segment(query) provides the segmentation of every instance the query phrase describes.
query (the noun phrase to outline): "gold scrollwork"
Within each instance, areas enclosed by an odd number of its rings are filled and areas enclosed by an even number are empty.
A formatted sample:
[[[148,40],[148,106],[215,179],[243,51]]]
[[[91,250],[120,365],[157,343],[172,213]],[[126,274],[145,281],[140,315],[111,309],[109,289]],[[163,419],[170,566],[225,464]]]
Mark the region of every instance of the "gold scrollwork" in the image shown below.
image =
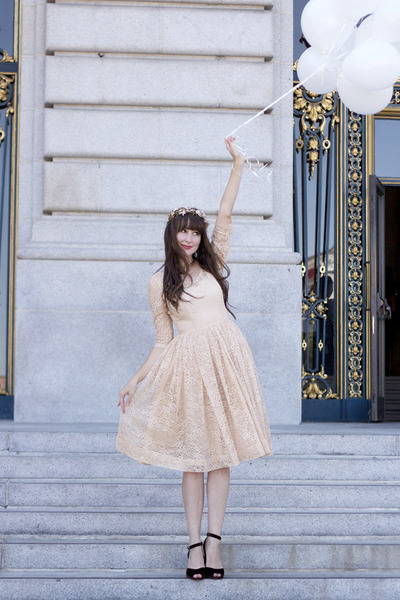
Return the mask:
[[[299,139],[296,140],[296,147],[297,151],[301,150],[304,146],[304,144],[303,140],[299,138]]]
[[[326,318],[326,314],[328,310],[328,309],[326,305],[326,300],[323,300],[317,305],[315,309],[319,315],[325,318]]]
[[[328,311],[326,299],[317,298],[314,294],[309,297],[303,299],[302,306],[302,311],[303,315],[308,312],[311,319],[311,323],[315,322],[313,313],[315,312],[321,317],[325,319],[327,318],[326,312]]]
[[[396,89],[395,89],[391,102],[391,104],[400,104],[400,90]]]
[[[319,162],[319,140],[315,137],[310,137],[308,142],[307,149],[307,161],[310,165],[310,177],[313,178],[315,171],[315,167],[317,162]]]
[[[3,49],[0,49],[0,54],[2,57],[0,60],[0,62],[6,62],[13,63],[15,62],[14,58],[9,56],[7,52]]]
[[[304,146],[304,140],[306,133],[308,140],[306,149],[307,151],[307,161],[309,165],[309,176],[311,180],[315,173],[315,169],[316,165],[319,161],[320,146],[326,152],[331,148],[331,142],[325,134],[326,120],[327,115],[334,109],[335,103],[335,96],[333,92],[323,95],[320,100],[315,100],[320,96],[307,91],[303,88],[299,88],[294,91],[294,108],[301,113],[300,126],[300,135],[295,143],[298,153]],[[332,128],[340,121],[337,115],[332,115]]]
[[[10,75],[6,74],[2,73],[4,74],[0,74],[0,102],[5,102],[8,100],[10,93],[10,86],[15,80],[15,75]]]
[[[1,109],[6,107],[6,119],[8,119],[10,115],[14,113],[14,109],[12,105],[12,91],[10,87],[15,81],[15,75],[2,73],[0,76],[0,99]],[[0,126],[0,147],[5,139],[5,132]]]
[[[348,311],[348,332],[347,337],[348,359],[347,371],[348,383],[348,392],[350,397],[361,397],[363,393],[363,328],[362,324],[363,314],[363,262],[364,258],[363,243],[363,200],[363,135],[362,116],[349,112],[347,143],[348,184],[347,191],[347,253],[348,257],[347,272],[347,283],[348,295],[347,299]]]
[[[319,96],[310,92],[306,92],[311,100],[306,99],[304,95],[305,91],[304,88],[300,88],[294,91],[295,96],[294,105],[295,109],[301,111],[303,114],[301,119],[302,129],[303,132],[310,128],[311,130],[316,131],[318,128],[323,134],[326,123],[326,113],[333,109],[334,105],[334,94],[332,93],[325,94],[320,102],[313,102]]]
[[[319,386],[316,378],[312,377],[308,382],[308,384],[303,393],[303,398],[309,398],[314,399],[318,398],[321,399],[324,395],[325,390],[324,388]]]
[[[326,398],[330,399],[333,398],[338,398],[338,394],[334,393],[331,389],[326,382],[327,376],[324,371],[324,367],[322,365],[319,372],[312,375],[306,372],[303,365],[302,376],[303,380],[305,379],[306,386],[303,391],[303,398],[319,399]]]

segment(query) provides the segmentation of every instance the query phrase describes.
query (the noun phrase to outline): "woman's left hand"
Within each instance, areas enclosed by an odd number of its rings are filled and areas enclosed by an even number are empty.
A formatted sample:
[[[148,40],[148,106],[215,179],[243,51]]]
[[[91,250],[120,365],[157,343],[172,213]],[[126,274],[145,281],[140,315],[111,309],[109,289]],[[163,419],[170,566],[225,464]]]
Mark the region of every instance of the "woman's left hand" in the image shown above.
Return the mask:
[[[235,138],[231,137],[227,137],[229,138],[225,138],[225,144],[227,149],[231,155],[235,163],[239,164],[239,163],[243,164],[245,162],[245,158],[238,148],[235,143]]]

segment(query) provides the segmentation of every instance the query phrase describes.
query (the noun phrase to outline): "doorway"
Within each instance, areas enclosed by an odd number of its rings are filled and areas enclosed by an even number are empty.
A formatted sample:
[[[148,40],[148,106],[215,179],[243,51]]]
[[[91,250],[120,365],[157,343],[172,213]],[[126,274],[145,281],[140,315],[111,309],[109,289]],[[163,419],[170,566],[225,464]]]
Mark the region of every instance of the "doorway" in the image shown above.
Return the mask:
[[[385,186],[385,238],[384,242],[385,264],[385,297],[390,308],[389,314],[390,318],[385,320],[385,388],[383,420],[388,421],[400,421],[400,234],[400,186]]]
[[[400,422],[400,235],[400,167],[398,141],[400,133],[400,120],[399,99],[397,85],[392,101],[392,105],[373,118],[373,135],[370,139],[374,148],[373,158],[370,165],[370,172],[375,172],[377,177],[370,178],[370,192],[371,212],[370,219],[371,275],[375,267],[379,281],[374,281],[371,276],[371,326],[375,314],[377,321],[377,327],[379,339],[371,333],[371,412],[372,420],[392,421]],[[380,227],[380,239],[374,240],[374,232]],[[374,293],[377,293],[377,301],[374,307]],[[374,194],[376,198],[374,210]]]
[[[400,240],[399,236],[400,222],[400,185],[385,185],[377,178],[371,175],[370,182],[370,301],[371,318],[370,322],[371,348],[371,421],[400,421]]]

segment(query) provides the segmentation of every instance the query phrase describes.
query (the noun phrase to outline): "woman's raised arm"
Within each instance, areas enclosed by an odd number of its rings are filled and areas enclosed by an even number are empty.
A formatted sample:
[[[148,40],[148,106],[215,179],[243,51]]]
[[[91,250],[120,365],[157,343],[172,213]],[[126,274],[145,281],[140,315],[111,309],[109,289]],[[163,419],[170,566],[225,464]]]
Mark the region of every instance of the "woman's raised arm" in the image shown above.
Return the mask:
[[[230,137],[225,139],[226,146],[233,159],[233,164],[230,177],[221,200],[217,220],[222,225],[231,223],[231,215],[238,193],[242,175],[245,158],[240,152],[235,144],[234,138]]]

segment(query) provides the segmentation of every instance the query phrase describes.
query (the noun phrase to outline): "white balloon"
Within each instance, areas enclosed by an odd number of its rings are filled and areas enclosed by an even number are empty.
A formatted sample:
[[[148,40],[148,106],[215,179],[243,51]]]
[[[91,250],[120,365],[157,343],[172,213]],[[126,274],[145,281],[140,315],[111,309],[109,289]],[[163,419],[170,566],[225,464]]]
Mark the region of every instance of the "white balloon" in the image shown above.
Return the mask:
[[[356,45],[356,33],[357,29],[355,27],[351,33],[347,40],[333,53],[327,57],[328,61],[328,65],[327,69],[331,71],[334,70],[338,71],[341,70],[345,57],[353,50]]]
[[[375,37],[380,40],[384,40],[390,43],[400,42],[400,4],[399,0],[381,0],[380,4],[375,14],[373,32]]]
[[[345,59],[343,65],[343,73],[350,79],[365,89],[377,90],[386,88],[394,83],[400,74],[400,53],[393,45],[386,42],[376,40],[372,40],[363,43],[352,50]]]
[[[342,73],[337,78],[338,87],[337,85],[338,92],[343,103],[352,111],[364,115],[377,113],[384,109],[390,102],[393,92],[393,87],[391,86],[381,90],[371,90],[367,91],[359,88],[358,84],[351,80]]]
[[[305,88],[309,91],[318,94],[322,94],[334,91],[336,89],[337,71],[327,71],[326,57],[316,48],[310,47],[302,53],[299,59],[297,69],[298,76],[301,83],[316,71],[319,71],[304,83]]]
[[[334,53],[346,40],[349,36],[353,27],[351,22],[343,20],[336,12],[334,0],[311,0],[306,5],[302,13],[301,20],[301,26],[304,36],[310,45],[315,47],[326,53]]]
[[[355,29],[355,45],[360,45],[365,42],[373,39],[374,37],[373,33],[374,15],[371,15],[362,22],[360,26]]]
[[[354,25],[363,17],[367,15],[375,12],[381,0],[336,0],[335,5],[337,13],[344,19],[349,19]]]

